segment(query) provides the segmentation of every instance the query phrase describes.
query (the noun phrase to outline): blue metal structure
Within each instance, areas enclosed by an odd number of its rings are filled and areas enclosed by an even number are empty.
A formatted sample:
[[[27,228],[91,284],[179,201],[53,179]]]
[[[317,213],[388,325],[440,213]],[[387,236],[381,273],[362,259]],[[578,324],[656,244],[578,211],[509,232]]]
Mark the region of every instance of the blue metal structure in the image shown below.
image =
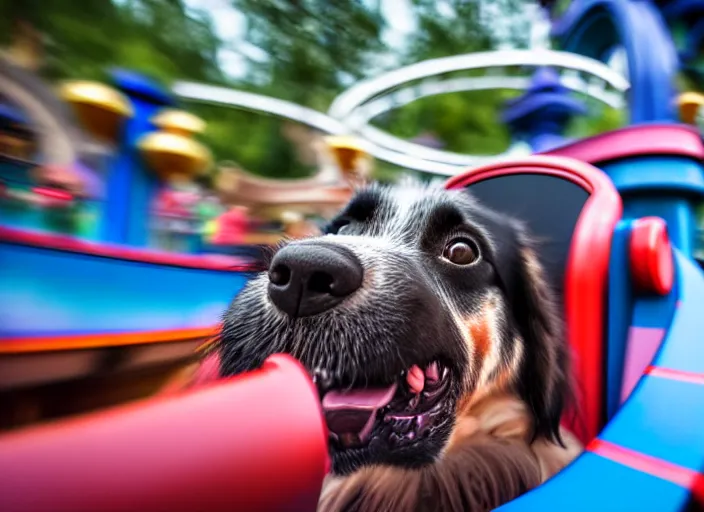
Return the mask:
[[[507,103],[504,109],[502,120],[509,128],[515,140],[527,142],[535,152],[547,151],[569,142],[563,135],[568,124],[574,116],[586,114],[586,108],[583,103],[573,97],[567,89],[560,83],[559,76],[555,71],[549,68],[539,68],[534,74],[530,87],[518,98]]]
[[[674,79],[678,71],[678,57],[671,37],[659,11],[651,2],[638,0],[578,0],[571,3],[563,17],[554,23],[553,33],[564,50],[584,55],[605,62],[621,47],[625,50],[627,56],[628,74],[632,85],[629,94],[630,120],[633,124],[658,121],[673,121],[676,117],[673,101],[675,96]]]
[[[563,17],[555,22],[553,33],[565,49],[605,61],[619,48],[625,49],[631,86],[629,97],[632,127],[551,151],[553,155],[573,157],[596,165],[609,177],[623,201],[623,213],[612,234],[606,298],[607,320],[604,326],[603,415],[600,422],[605,426],[589,443],[585,454],[547,483],[499,510],[698,510],[704,507],[704,430],[700,427],[704,413],[704,346],[701,342],[704,278],[701,265],[694,258],[697,228],[697,210],[704,200],[704,151],[699,134],[693,129],[666,124],[675,121],[673,84],[675,75],[693,62],[693,51],[700,47],[699,33],[704,2],[696,1],[653,2],[632,0],[578,0],[571,3]],[[654,274],[668,271],[634,248],[643,222],[652,222],[664,220],[673,257],[674,284],[658,293],[644,291],[636,267],[649,265]],[[690,31],[684,49],[677,54],[665,22],[680,18],[686,12]],[[671,251],[663,246],[661,255]]]
[[[138,74],[123,70],[118,70],[113,73],[114,81],[118,88],[128,96],[134,109],[133,117],[127,120],[118,150],[107,177],[105,211],[102,217],[102,238],[105,242],[123,244],[146,248],[148,240],[148,224],[147,219],[151,202],[156,194],[158,183],[157,177],[146,168],[138,152],[137,141],[145,134],[155,129],[150,120],[160,109],[174,104],[172,98],[158,85]]]
[[[73,369],[56,371],[61,379],[77,378],[98,368],[74,363],[86,357],[86,350],[103,350],[106,355],[138,344],[140,350],[129,352],[138,360],[136,353],[152,344],[160,354],[142,363],[157,366],[172,358],[190,359],[192,346],[215,333],[223,309],[249,278],[253,261],[222,255],[175,254],[148,249],[151,209],[161,181],[157,173],[147,167],[137,143],[146,134],[157,130],[151,119],[162,109],[175,103],[164,89],[139,74],[117,69],[112,74],[113,83],[128,98],[133,116],[122,124],[114,152],[107,155],[106,169],[96,173],[83,167],[81,144],[66,144],[65,162],[54,165],[56,138],[44,142],[33,161],[8,156],[0,161],[0,186],[11,189],[7,195],[1,188],[0,215],[0,363],[11,369],[14,356],[30,357],[38,363],[29,366],[31,373],[61,352],[64,362],[72,358]],[[6,79],[21,89],[23,80],[30,83],[34,110],[11,104],[0,110],[0,124],[23,124],[24,129],[41,134],[51,131],[36,120],[51,118],[50,126],[60,126],[68,133],[81,133],[52,91],[38,76],[2,62],[11,71]],[[38,187],[35,173],[51,167],[68,167],[88,192],[77,198],[55,186]],[[51,224],[62,214],[75,217],[76,212],[97,218],[87,231],[73,228],[61,232],[71,236],[57,235]],[[0,392],[10,385],[27,382],[22,375],[0,379]],[[64,202],[53,210],[44,206],[55,194]],[[180,352],[169,349],[169,344],[183,347]],[[51,376],[33,382],[55,382]],[[67,136],[57,142],[64,143],[71,138]]]

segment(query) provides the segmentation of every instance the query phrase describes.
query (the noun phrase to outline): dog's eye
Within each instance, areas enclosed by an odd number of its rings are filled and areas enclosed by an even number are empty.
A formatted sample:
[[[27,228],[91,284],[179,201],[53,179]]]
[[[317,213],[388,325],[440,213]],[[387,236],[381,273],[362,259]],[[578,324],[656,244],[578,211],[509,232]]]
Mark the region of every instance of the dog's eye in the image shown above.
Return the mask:
[[[479,257],[479,249],[475,242],[465,239],[454,239],[445,248],[443,254],[444,258],[454,264],[459,265],[468,265],[477,261]]]

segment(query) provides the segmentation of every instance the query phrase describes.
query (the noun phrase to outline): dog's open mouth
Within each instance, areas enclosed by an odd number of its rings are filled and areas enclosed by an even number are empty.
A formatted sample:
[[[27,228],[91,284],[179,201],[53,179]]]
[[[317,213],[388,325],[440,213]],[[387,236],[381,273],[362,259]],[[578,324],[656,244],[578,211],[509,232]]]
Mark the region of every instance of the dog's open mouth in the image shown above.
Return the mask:
[[[400,375],[396,381],[388,385],[362,387],[345,387],[338,385],[326,376],[326,372],[320,370],[314,371],[314,379],[321,395],[322,405],[333,446],[342,449],[365,447],[370,441],[373,433],[386,437],[391,446],[409,443],[428,436],[440,415],[444,415],[450,392],[450,372],[447,367],[436,361],[424,367],[414,365]]]

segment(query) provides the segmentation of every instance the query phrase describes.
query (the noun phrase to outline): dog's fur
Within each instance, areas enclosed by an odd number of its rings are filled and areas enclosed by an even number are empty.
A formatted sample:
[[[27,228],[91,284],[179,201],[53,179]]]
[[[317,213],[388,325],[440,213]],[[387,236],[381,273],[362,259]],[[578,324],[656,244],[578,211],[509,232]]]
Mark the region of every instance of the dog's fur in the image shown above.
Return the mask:
[[[488,210],[465,192],[407,185],[387,188],[376,186],[361,190],[327,229],[327,236],[292,244],[339,244],[354,254],[364,268],[363,286],[334,309],[312,316],[292,319],[277,309],[267,295],[267,274],[254,278],[233,302],[224,319],[220,351],[222,376],[257,368],[271,353],[286,352],[298,358],[310,370],[322,367],[351,386],[393,378],[413,364],[428,363],[440,357],[448,366],[453,380],[449,412],[426,439],[417,440],[397,450],[383,444],[359,451],[333,450],[333,473],[326,479],[318,510],[333,511],[489,510],[524,493],[559,471],[581,451],[578,442],[559,425],[570,390],[568,358],[557,306],[542,271],[533,242],[519,223]],[[467,266],[454,265],[441,256],[449,241],[460,238],[474,242],[479,253],[478,261]]]

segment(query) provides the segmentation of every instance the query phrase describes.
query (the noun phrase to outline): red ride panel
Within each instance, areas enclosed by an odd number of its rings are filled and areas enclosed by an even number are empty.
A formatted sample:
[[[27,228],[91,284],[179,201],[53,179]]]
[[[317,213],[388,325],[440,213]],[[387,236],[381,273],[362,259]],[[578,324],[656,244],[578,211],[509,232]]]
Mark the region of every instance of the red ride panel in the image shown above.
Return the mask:
[[[558,177],[573,182],[591,194],[582,210],[572,236],[565,277],[565,309],[568,339],[575,354],[574,369],[579,385],[579,416],[583,417],[584,429],[579,422],[567,422],[582,442],[587,443],[597,435],[604,423],[603,390],[602,380],[606,320],[604,307],[607,291],[611,242],[615,226],[622,216],[622,205],[620,197],[608,177],[596,168],[586,163],[569,158],[537,155],[509,161],[492,163],[453,177],[446,184],[447,189],[458,189],[468,187],[483,180],[515,174],[542,174]]]
[[[315,510],[327,464],[327,435],[316,390],[304,369],[289,356],[277,355],[267,359],[262,369],[208,385],[199,390],[174,397],[150,401],[83,418],[4,435],[0,439],[0,509],[4,512],[59,512],[166,511],[170,512],[297,511]]]

